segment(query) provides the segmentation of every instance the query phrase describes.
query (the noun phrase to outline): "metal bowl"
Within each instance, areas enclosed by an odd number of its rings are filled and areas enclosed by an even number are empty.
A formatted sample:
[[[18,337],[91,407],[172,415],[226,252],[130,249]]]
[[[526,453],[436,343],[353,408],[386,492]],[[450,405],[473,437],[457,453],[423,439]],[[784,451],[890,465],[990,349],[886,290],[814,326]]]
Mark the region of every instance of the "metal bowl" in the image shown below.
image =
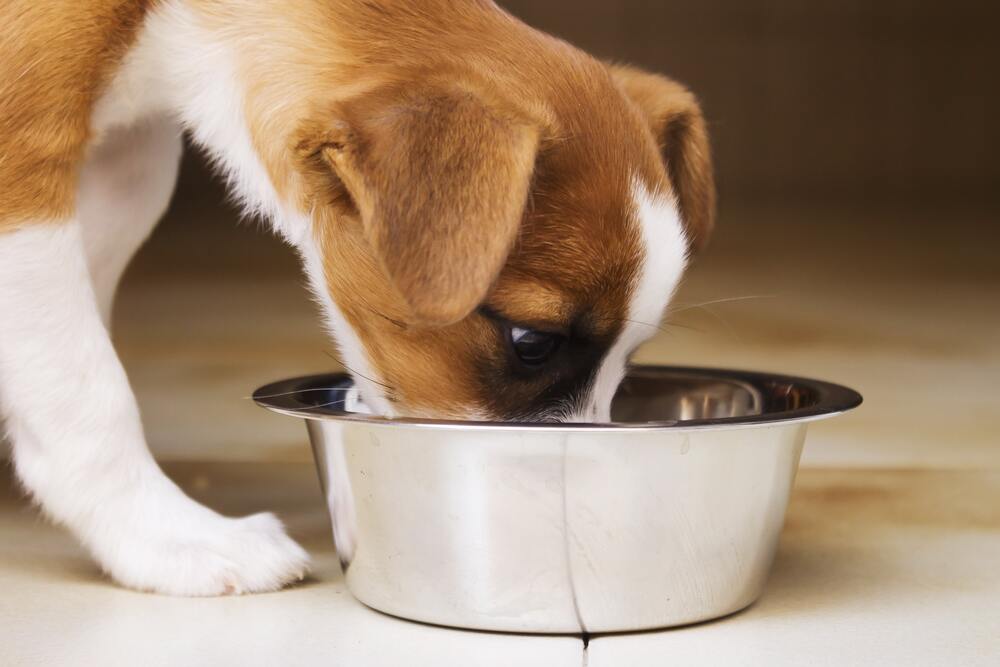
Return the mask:
[[[349,589],[362,603],[389,614],[439,625],[488,630],[540,633],[584,633],[629,631],[687,624],[726,615],[748,606],[760,595],[771,566],[808,423],[852,409],[861,403],[861,395],[847,388],[814,380],[740,371],[663,367],[632,368],[612,404],[614,423],[605,425],[477,423],[408,419],[387,420],[356,412],[358,397],[347,374],[323,375],[287,380],[262,387],[253,396],[262,407],[306,420]]]

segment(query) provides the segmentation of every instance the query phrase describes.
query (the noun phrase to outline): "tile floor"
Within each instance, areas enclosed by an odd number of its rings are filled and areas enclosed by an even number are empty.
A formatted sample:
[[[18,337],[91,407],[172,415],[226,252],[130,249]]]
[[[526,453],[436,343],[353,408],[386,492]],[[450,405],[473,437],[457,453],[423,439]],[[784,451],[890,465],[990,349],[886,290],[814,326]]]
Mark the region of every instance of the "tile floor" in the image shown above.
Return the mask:
[[[450,630],[394,619],[364,607],[348,594],[329,537],[329,528],[312,468],[308,463],[228,463],[168,464],[167,471],[194,497],[226,513],[243,514],[267,508],[275,510],[314,557],[314,573],[303,584],[275,594],[211,599],[180,599],[132,592],[110,585],[66,533],[41,522],[14,491],[8,475],[0,480],[0,633],[0,665],[35,665],[286,665],[329,664],[364,667],[427,666],[651,667],[663,665],[996,665],[1000,652],[1000,576],[1000,472],[805,469],[799,475],[771,579],[762,599],[748,610],[723,620],[669,631],[592,637],[586,652],[580,638],[565,636],[536,637]]]

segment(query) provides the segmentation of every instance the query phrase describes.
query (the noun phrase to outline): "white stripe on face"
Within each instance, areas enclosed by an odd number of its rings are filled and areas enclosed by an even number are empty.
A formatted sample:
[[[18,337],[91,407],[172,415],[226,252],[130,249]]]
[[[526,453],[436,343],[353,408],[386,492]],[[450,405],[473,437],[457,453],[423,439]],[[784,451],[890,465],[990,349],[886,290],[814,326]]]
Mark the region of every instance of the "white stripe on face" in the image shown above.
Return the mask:
[[[609,422],[611,401],[624,375],[628,359],[638,346],[655,334],[666,307],[674,293],[686,265],[688,244],[674,198],[651,194],[637,178],[633,186],[636,216],[644,248],[644,256],[631,297],[625,323],[619,336],[602,361],[587,399],[576,413],[568,417],[566,421]]]

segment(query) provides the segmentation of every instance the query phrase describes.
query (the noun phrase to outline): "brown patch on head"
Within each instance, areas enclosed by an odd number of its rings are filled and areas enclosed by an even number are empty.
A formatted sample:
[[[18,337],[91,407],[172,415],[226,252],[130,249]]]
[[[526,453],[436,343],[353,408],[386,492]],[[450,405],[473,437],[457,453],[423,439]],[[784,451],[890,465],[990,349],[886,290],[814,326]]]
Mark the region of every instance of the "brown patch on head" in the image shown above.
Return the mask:
[[[4,36],[0,43],[0,190],[0,230],[30,220],[62,219],[72,214],[78,173],[89,137],[91,112],[97,99],[135,37],[153,0],[50,0],[42,3],[34,0],[3,0],[0,4],[0,20]]]
[[[243,76],[248,83],[247,115],[253,139],[280,197],[312,215],[330,294],[356,333],[397,412],[415,415],[533,420],[578,402],[623,326],[644,254],[633,198],[637,184],[652,194],[676,193],[684,209],[696,216],[698,194],[677,158],[666,164],[651,117],[603,64],[560,41],[526,27],[488,2],[429,0],[419,3],[289,2],[254,28],[264,9],[241,12],[229,7],[215,10],[218,25],[269,34],[244,55]],[[512,345],[512,332],[528,328],[560,338],[545,367],[529,367]]]
[[[602,358],[622,328],[643,255],[633,198],[633,177],[657,178],[655,150],[645,145],[641,119],[622,96],[610,104],[606,97],[617,92],[603,68],[595,62],[586,86],[575,87],[549,106],[565,135],[556,135],[540,120],[523,133],[542,136],[542,150],[524,161],[524,146],[493,140],[468,149],[488,166],[510,162],[510,154],[522,168],[514,179],[501,168],[502,178],[476,180],[477,168],[447,169],[457,162],[434,155],[436,127],[396,142],[392,135],[415,130],[397,123],[385,128],[390,133],[380,141],[398,148],[384,159],[396,161],[386,172],[403,173],[426,164],[433,178],[412,178],[391,186],[399,219],[373,222],[378,204],[360,199],[384,196],[369,186],[378,178],[365,176],[367,142],[358,138],[346,120],[330,167],[336,177],[324,192],[341,212],[318,226],[331,293],[358,334],[398,410],[410,414],[468,417],[470,413],[492,418],[533,420],[572,410],[590,384]],[[414,310],[412,299],[401,290],[379,238],[379,226],[404,230],[409,247],[425,247],[418,265],[434,275],[466,281],[459,319],[431,327]],[[543,369],[522,365],[511,348],[512,327],[528,328],[557,336],[559,348]],[[482,202],[508,202],[502,222],[465,199],[471,189]],[[449,222],[466,235],[455,244],[437,220]],[[390,109],[371,110],[366,118],[397,115],[391,102],[378,100]],[[482,137],[460,125],[452,127],[466,137],[481,141]],[[575,112],[582,98],[588,102],[589,115]],[[469,264],[486,264],[479,281]],[[435,300],[445,300],[448,290],[435,292]],[[410,201],[417,216],[405,215]],[[620,120],[633,112],[632,124]],[[494,126],[492,109],[484,113]]]
[[[553,105],[565,135],[549,140],[538,162],[529,209],[525,215],[519,241],[486,304],[508,322],[562,334],[564,347],[543,372],[524,372],[505,355],[485,356],[479,364],[483,387],[504,387],[485,398],[494,414],[528,418],[575,410],[584,398],[604,356],[622,330],[644,256],[633,196],[633,180],[654,171],[644,152],[639,124],[630,125],[624,100],[614,101],[614,91],[596,72],[589,86],[576,91],[563,109],[559,100]],[[581,106],[587,114],[574,113]]]

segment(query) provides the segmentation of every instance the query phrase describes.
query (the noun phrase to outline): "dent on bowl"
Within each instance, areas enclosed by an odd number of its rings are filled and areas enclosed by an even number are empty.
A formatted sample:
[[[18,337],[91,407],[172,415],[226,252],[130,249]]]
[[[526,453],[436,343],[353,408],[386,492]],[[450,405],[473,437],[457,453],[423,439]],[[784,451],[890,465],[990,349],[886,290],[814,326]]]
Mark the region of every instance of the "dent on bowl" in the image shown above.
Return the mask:
[[[692,368],[636,367],[621,386],[612,407],[613,425],[480,423],[378,418],[356,412],[358,398],[348,375],[334,374],[292,379],[261,387],[254,395],[260,406],[305,419],[333,522],[335,543],[350,591],[367,606],[408,619],[472,629],[542,633],[614,632],[678,626],[722,616],[746,607],[760,595],[771,566],[808,423],[857,407],[862,397],[850,389],[814,380],[748,372]]]

